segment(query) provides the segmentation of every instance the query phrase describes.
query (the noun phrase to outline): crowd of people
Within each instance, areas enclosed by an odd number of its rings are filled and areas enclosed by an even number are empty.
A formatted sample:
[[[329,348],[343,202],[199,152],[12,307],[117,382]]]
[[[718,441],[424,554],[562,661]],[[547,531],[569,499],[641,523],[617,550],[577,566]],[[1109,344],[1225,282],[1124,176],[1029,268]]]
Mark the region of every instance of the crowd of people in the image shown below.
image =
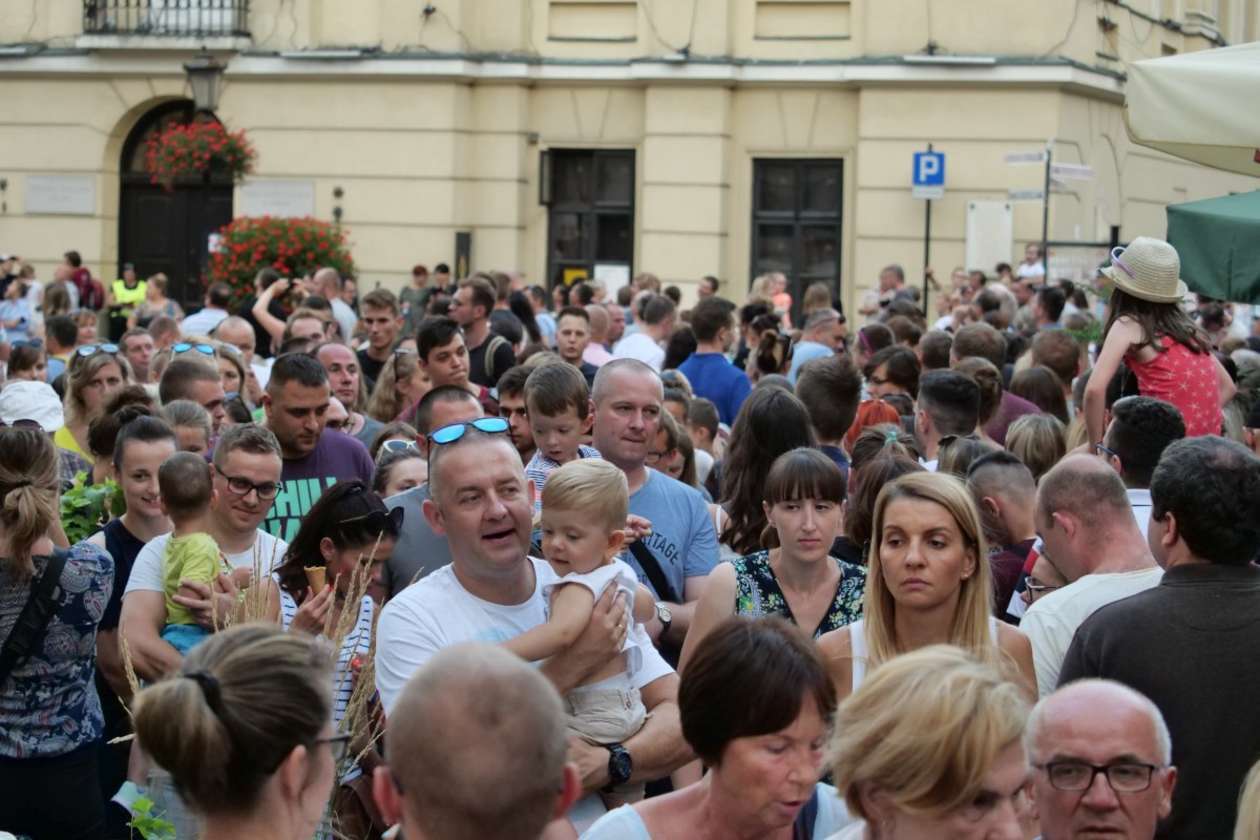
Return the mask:
[[[1189,295],[1170,244],[1142,237],[1115,252],[1091,288],[1048,281],[1035,245],[1016,268],[955,273],[936,289],[936,321],[899,266],[887,267],[851,322],[828,284],[813,284],[794,302],[784,275],[759,276],[736,305],[715,276],[699,280],[695,301],[648,273],[615,290],[590,281],[543,289],[516,273],[414,269],[401,291],[364,291],[329,267],[297,279],[262,270],[249,291],[211,284],[199,309],[186,317],[161,276],[99,282],[72,251],[47,284],[16,259],[0,260],[0,359],[0,836],[43,838],[514,838],[643,840],[691,837],[856,840],[1260,837],[1260,726],[1238,710],[1260,696],[1249,662],[1260,636],[1260,334],[1240,307]]]

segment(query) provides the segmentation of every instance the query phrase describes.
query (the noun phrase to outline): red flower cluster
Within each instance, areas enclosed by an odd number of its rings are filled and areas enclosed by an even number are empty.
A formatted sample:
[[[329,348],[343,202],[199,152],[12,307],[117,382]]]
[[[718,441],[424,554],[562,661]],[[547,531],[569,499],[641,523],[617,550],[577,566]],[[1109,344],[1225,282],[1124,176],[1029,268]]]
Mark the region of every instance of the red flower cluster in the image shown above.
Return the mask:
[[[233,287],[233,304],[237,305],[254,291],[254,279],[260,269],[271,267],[283,277],[299,277],[327,266],[337,269],[342,276],[353,276],[356,271],[347,243],[344,230],[330,223],[310,218],[263,217],[237,217],[218,231],[221,238],[218,250],[210,255],[207,283],[224,282]]]
[[[210,171],[221,171],[238,180],[253,170],[257,155],[255,150],[247,139],[244,131],[228,132],[222,124],[214,120],[197,120],[186,125],[174,125],[148,139],[145,151],[145,167],[153,184],[159,184],[170,190],[177,179],[189,177],[200,178]]]

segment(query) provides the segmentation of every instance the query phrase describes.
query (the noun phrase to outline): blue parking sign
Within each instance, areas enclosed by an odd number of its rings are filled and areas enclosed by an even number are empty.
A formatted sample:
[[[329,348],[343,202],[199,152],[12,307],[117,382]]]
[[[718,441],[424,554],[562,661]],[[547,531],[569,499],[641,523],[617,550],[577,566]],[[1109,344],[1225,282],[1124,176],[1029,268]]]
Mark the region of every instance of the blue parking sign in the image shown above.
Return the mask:
[[[945,154],[938,152],[915,152],[913,158],[912,187],[943,187],[945,182]]]

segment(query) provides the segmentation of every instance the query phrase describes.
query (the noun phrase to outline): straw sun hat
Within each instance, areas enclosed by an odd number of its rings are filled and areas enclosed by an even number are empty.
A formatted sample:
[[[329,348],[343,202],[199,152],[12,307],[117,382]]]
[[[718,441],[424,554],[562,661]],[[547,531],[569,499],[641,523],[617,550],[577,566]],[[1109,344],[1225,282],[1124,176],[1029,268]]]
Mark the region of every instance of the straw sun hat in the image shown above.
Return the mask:
[[[1180,278],[1180,260],[1175,248],[1167,242],[1149,237],[1137,237],[1125,248],[1114,248],[1111,254],[1112,265],[1101,269],[1101,273],[1111,284],[1130,295],[1148,301],[1160,303],[1178,303],[1187,295],[1187,286]]]

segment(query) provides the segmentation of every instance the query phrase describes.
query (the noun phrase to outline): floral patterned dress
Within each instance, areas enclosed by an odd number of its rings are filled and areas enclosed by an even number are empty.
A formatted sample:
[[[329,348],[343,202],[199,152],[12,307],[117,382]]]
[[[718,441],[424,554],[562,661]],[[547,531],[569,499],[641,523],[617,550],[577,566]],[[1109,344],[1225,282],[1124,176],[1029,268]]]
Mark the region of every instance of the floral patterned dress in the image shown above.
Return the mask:
[[[735,610],[737,615],[753,618],[770,615],[782,616],[795,624],[796,620],[775,577],[769,561],[769,552],[764,550],[730,561],[736,573],[737,587]],[[862,617],[862,604],[867,572],[866,568],[828,557],[829,562],[838,564],[841,574],[832,603],[818,627],[811,630],[815,639],[827,632],[847,625]]]
[[[93,544],[83,542],[71,547],[62,574],[56,608],[38,651],[17,667],[0,691],[0,758],[21,759],[60,756],[99,739],[103,731],[102,712],[94,680],[96,631],[112,590],[114,565],[111,556]],[[31,580],[14,580],[5,567],[0,565],[0,640],[9,636],[30,595]],[[37,575],[48,561],[44,556],[34,558]]]

